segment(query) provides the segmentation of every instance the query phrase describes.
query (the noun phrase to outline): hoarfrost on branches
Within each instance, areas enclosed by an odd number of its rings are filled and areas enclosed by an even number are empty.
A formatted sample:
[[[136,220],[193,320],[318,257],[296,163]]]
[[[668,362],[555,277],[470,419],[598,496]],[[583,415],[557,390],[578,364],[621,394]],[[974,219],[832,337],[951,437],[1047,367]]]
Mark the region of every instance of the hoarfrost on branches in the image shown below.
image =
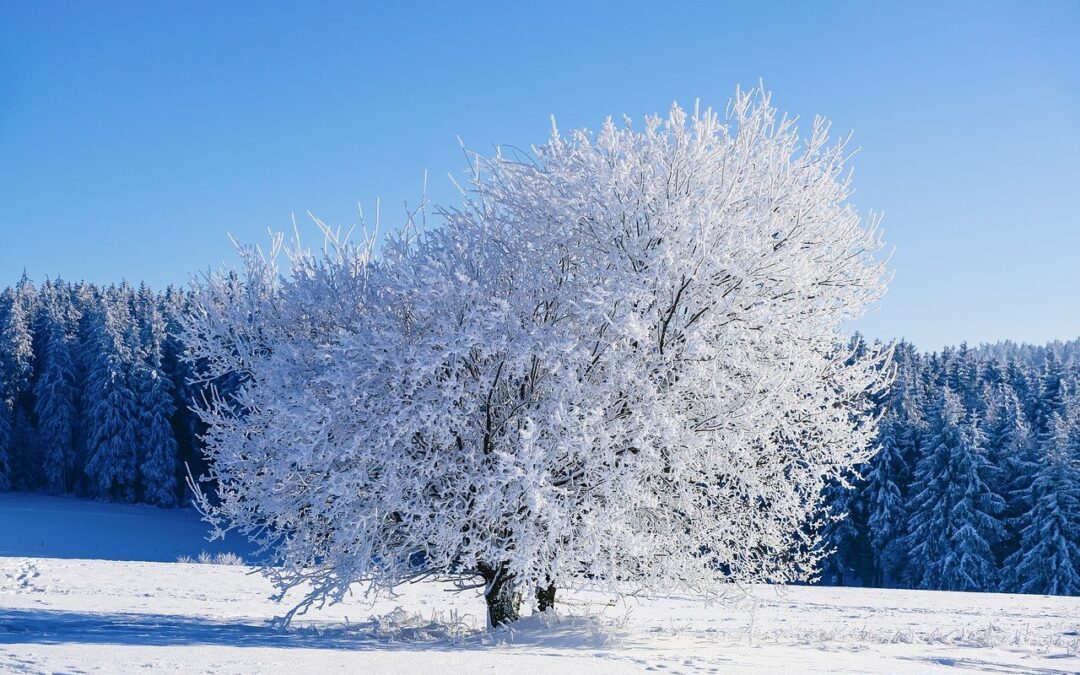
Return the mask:
[[[302,604],[339,599],[359,580],[377,592],[420,577],[484,580],[492,625],[516,618],[522,594],[600,583],[616,591],[717,593],[728,580],[789,582],[813,576],[822,487],[867,459],[874,429],[865,395],[883,382],[883,350],[854,356],[843,347],[842,325],[881,298],[887,279],[876,222],[863,223],[848,199],[851,190],[844,143],[829,142],[827,123],[817,120],[806,140],[761,90],[737,93],[724,115],[673,108],[667,117],[649,117],[641,130],[607,121],[598,133],[557,131],[527,159],[501,153],[476,160],[462,206],[440,212],[444,223],[429,230],[413,222],[375,247],[374,236],[355,244],[329,230],[321,254],[275,237],[267,254],[246,247],[243,271],[210,275],[198,284],[187,336],[204,379],[240,378],[236,396],[208,401],[201,409],[218,499],[201,502],[212,523],[244,531],[274,556],[266,571],[284,591],[307,582],[312,590]]]

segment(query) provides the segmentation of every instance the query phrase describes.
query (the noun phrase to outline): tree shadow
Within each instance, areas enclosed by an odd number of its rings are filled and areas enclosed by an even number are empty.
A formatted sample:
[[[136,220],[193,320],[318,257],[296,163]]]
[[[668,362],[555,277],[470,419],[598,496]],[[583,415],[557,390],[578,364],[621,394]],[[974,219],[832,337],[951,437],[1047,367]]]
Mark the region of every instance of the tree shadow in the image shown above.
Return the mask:
[[[530,617],[508,628],[489,632],[452,617],[426,619],[400,610],[362,622],[325,628],[296,626],[283,628],[270,621],[225,621],[174,614],[104,613],[42,609],[0,609],[0,644],[106,644],[152,646],[218,646],[331,649],[378,649],[395,650],[484,649],[495,645],[543,647],[559,649],[595,649],[613,645],[616,640],[609,628],[588,617],[569,617],[561,619]]]
[[[400,641],[391,642],[393,635],[380,625],[378,619],[345,627],[324,630],[300,627],[282,628],[271,622],[220,621],[208,618],[179,615],[132,613],[102,613],[28,609],[2,609],[0,613],[0,644],[115,644],[149,646],[192,646],[201,645],[247,647],[296,647],[326,649],[390,647],[400,649],[412,646],[427,648],[443,643],[449,644],[452,637],[448,628],[437,623],[429,627],[418,626],[402,635]]]

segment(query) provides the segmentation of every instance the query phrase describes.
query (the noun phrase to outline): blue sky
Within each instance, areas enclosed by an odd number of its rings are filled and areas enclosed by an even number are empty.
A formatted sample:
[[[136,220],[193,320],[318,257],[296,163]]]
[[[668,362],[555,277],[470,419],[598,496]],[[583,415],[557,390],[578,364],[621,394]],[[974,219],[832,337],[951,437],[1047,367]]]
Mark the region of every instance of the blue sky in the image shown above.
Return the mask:
[[[672,101],[723,106],[737,84],[753,85],[762,77],[779,107],[804,117],[826,114],[838,131],[854,130],[857,206],[883,211],[896,280],[880,308],[856,326],[873,337],[907,337],[926,350],[952,343],[1008,339],[1037,342],[1080,337],[1080,3],[718,3],[371,3],[63,2],[0,2],[0,286],[15,281],[25,266],[31,276],[184,283],[191,272],[232,260],[226,231],[251,242],[310,210],[331,224],[353,224],[358,200],[370,211],[381,196],[384,227],[400,223],[403,201],[417,201],[426,169],[430,172],[429,198],[447,203],[456,197],[445,175],[462,173],[463,160],[456,138],[483,152],[500,143],[525,147],[545,139],[553,113],[562,127],[597,126],[605,116],[665,111]]]

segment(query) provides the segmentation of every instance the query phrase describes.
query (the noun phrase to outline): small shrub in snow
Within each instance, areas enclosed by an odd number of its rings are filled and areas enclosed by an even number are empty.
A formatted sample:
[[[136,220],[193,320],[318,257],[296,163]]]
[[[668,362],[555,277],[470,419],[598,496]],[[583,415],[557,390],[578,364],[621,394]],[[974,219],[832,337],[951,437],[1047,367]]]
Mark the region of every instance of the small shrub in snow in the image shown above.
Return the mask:
[[[203,564],[233,566],[244,565],[245,563],[241,557],[231,552],[224,552],[213,554],[203,551],[196,557],[192,557],[188,555],[180,555],[175,562],[189,564]]]

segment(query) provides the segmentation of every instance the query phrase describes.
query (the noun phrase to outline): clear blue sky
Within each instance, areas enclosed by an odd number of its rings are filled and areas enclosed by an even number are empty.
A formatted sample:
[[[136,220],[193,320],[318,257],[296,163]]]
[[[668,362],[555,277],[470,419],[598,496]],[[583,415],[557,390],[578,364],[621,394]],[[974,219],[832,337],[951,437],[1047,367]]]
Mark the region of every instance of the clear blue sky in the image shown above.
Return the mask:
[[[482,152],[499,143],[527,146],[545,139],[553,113],[562,127],[597,126],[605,116],[663,111],[675,100],[723,106],[736,84],[753,85],[762,77],[780,107],[805,118],[824,113],[862,149],[855,160],[858,207],[885,211],[886,238],[895,248],[895,282],[880,309],[857,326],[874,337],[906,336],[925,350],[951,343],[1012,339],[1038,342],[1080,334],[1080,2],[968,3],[700,3],[431,3],[57,2],[0,0],[0,286],[16,281],[24,266],[32,276],[184,283],[190,272],[232,260],[226,231],[250,242],[309,210],[333,224],[352,224],[358,200],[370,210],[381,195],[385,226],[400,222],[401,202],[419,197],[425,168],[431,173],[430,198],[445,202],[455,198],[446,175],[464,166],[456,137]]]

